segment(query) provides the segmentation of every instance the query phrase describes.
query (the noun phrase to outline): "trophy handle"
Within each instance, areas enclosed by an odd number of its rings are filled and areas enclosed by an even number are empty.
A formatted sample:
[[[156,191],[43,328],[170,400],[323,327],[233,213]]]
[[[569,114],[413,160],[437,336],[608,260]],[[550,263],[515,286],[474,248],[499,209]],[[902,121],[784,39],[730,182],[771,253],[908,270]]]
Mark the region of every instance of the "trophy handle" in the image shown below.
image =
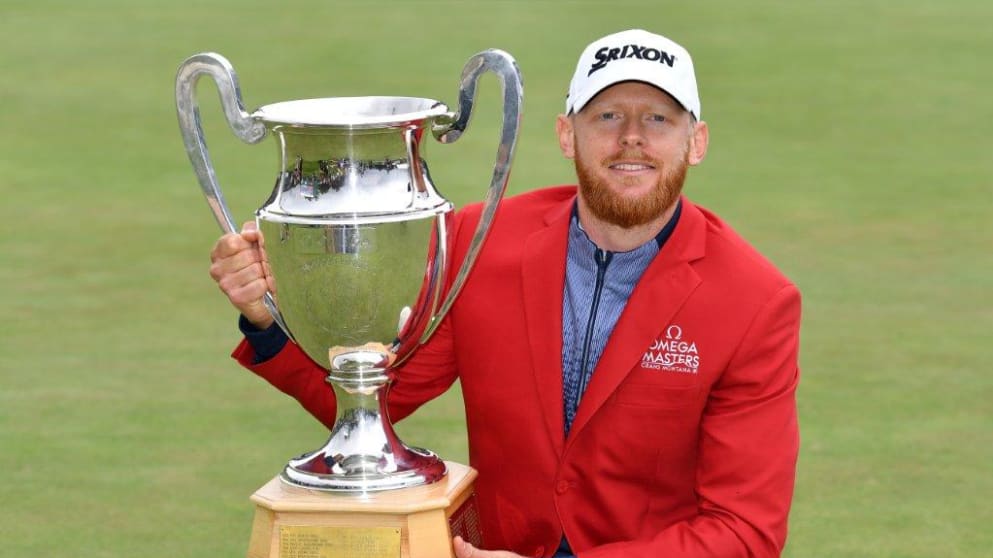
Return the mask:
[[[447,313],[461,290],[487,236],[499,202],[505,191],[509,178],[510,168],[519,133],[523,100],[522,76],[514,58],[506,52],[498,49],[490,49],[472,56],[464,67],[460,83],[458,113],[443,119],[439,118],[432,131],[436,139],[445,145],[458,140],[469,125],[474,105],[479,77],[487,71],[495,72],[500,80],[503,96],[503,114],[500,143],[498,147],[491,182],[485,198],[482,213],[465,258],[444,301],[423,334],[422,339],[427,340]]]
[[[190,57],[181,64],[177,72],[175,91],[177,114],[185,148],[208,204],[223,233],[235,233],[237,229],[216,177],[205,141],[196,94],[196,85],[202,74],[207,74],[215,81],[227,122],[236,136],[246,143],[255,144],[265,138],[266,130],[264,124],[256,120],[244,109],[238,79],[230,62],[224,57],[216,53],[201,53]],[[293,340],[271,294],[267,292],[264,296],[264,303],[278,325]]]

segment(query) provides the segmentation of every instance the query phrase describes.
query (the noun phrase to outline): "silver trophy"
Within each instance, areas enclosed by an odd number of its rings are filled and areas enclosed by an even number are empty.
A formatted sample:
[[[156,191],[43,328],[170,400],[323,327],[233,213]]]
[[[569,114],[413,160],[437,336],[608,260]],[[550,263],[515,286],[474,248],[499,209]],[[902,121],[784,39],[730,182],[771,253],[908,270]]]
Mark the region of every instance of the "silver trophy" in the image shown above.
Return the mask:
[[[479,252],[506,187],[520,123],[523,84],[515,60],[505,52],[490,49],[471,57],[463,69],[456,113],[436,100],[406,97],[357,97],[296,100],[265,105],[249,115],[244,108],[236,74],[228,60],[215,53],[192,55],[179,67],[176,84],[177,113],[186,149],[211,210],[224,233],[237,231],[218,184],[204,140],[195,90],[198,79],[206,73],[216,82],[226,119],[236,136],[247,143],[258,143],[270,132],[275,138],[280,156],[274,190],[255,215],[277,290],[264,299],[277,324],[317,363],[326,369],[338,403],[336,422],[324,447],[288,462],[280,478],[293,485],[328,491],[363,492],[402,488],[434,482],[445,475],[446,465],[432,451],[406,446],[396,435],[386,412],[386,395],[393,372],[431,336],[457,296]],[[488,70],[498,74],[503,91],[503,122],[495,166],[480,219],[465,259],[448,288],[446,278],[450,275],[449,230],[453,204],[437,193],[422,154],[427,130],[441,143],[454,143],[469,126],[479,77]]]

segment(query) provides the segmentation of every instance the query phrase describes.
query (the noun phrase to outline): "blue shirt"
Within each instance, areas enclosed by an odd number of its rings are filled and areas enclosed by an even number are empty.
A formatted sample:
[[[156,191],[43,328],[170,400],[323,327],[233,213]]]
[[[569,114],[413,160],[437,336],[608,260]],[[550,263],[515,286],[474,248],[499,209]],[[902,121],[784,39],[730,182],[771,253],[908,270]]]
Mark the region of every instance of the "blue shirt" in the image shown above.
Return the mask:
[[[633,290],[644,271],[653,260],[674,229],[681,210],[680,202],[673,216],[655,238],[632,250],[624,252],[613,252],[600,249],[589,238],[583,230],[574,207],[569,231],[565,285],[563,296],[562,337],[563,403],[565,434],[569,433],[578,406],[611,333]]]
[[[577,409],[607,342],[631,294],[646,268],[655,258],[674,229],[681,213],[681,203],[679,201],[672,217],[654,239],[628,252],[612,252],[600,249],[591,241],[582,228],[575,206],[570,224],[567,253],[565,286],[563,297],[562,335],[563,404],[565,435],[569,433]],[[564,535],[555,558],[569,558],[574,555]]]

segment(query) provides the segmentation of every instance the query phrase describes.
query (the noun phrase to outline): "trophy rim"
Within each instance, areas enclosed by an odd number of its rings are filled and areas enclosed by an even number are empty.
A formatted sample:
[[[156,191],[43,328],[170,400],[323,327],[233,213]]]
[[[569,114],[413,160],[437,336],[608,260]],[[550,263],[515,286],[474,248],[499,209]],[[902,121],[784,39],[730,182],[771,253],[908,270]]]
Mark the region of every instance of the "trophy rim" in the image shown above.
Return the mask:
[[[253,113],[254,118],[270,126],[277,125],[295,128],[345,129],[363,129],[386,128],[408,125],[447,114],[450,110],[443,102],[428,98],[401,96],[351,96],[349,97],[326,97],[292,100],[273,103],[262,106]],[[379,114],[369,114],[369,107],[382,106],[410,105],[409,110]]]
[[[297,215],[281,212],[269,206],[263,207],[256,211],[256,218],[276,223],[309,226],[359,226],[369,224],[378,224],[428,219],[448,213],[454,209],[454,204],[443,199],[440,203],[431,207],[406,209],[390,212],[346,212],[315,215]]]

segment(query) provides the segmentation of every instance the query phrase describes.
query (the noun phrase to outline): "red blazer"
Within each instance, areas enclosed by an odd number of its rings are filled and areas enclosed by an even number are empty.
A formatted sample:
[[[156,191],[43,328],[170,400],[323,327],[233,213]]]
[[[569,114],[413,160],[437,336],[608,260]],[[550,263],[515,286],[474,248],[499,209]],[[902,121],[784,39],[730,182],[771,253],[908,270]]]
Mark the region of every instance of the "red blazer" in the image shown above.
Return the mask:
[[[576,188],[558,186],[504,199],[486,244],[459,299],[433,338],[399,371],[389,396],[391,419],[398,420],[460,380],[465,402],[471,465],[480,472],[476,487],[486,547],[535,556],[552,556],[564,532],[578,557],[778,557],[784,545],[799,443],[795,396],[798,377],[799,292],[794,285],[716,216],[684,199],[681,217],[673,233],[634,290],[592,376],[567,439],[563,434],[562,309],[568,226]],[[292,343],[270,361],[252,366],[252,348],[244,341],[233,354],[240,362],[298,401],[325,424],[332,425],[336,411],[322,372]],[[471,205],[456,217],[454,261],[462,261],[481,209]]]

